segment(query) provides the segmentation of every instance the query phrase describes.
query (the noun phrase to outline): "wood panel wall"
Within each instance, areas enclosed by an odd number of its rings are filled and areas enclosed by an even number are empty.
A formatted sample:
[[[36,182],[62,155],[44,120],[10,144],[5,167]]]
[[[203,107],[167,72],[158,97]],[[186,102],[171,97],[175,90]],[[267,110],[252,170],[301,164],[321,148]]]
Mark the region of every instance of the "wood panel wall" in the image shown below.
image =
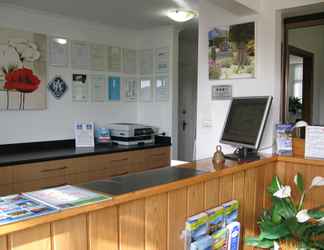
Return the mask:
[[[302,163],[288,162],[279,162],[279,164],[277,167],[277,171],[282,181],[286,183],[292,187],[292,192],[294,200],[299,200],[299,196],[294,183],[294,176],[298,173],[302,174],[304,178],[305,184],[305,188],[309,187],[312,181],[315,176],[320,176],[324,177],[324,166],[322,165],[306,164]],[[323,187],[318,187],[313,189],[306,195],[305,204],[305,208],[313,208],[324,204]]]
[[[247,236],[254,233],[256,229],[256,220],[262,207],[266,200],[263,186],[268,184],[272,177],[270,173],[274,172],[274,164],[266,165],[230,175],[224,176],[168,192],[162,193],[116,206],[84,214],[14,233],[0,239],[0,250],[128,250],[183,250],[184,244],[181,235],[187,217],[217,206],[225,202],[235,199],[240,201],[240,221],[245,224],[244,231]]]

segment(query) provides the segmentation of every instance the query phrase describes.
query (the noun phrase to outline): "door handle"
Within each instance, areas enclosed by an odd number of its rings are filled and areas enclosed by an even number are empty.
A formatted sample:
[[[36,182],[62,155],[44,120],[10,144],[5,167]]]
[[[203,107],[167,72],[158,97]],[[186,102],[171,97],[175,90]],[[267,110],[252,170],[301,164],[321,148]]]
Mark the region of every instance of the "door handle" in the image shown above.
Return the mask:
[[[184,120],[183,119],[182,126],[183,131],[185,131],[187,124],[188,123]]]

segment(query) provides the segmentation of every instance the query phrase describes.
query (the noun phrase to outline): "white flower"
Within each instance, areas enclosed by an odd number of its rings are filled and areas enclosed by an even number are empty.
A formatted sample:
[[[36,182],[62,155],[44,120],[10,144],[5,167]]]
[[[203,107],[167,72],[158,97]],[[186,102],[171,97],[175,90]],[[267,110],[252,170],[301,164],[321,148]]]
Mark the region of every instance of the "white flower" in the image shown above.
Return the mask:
[[[9,46],[13,47],[17,52],[19,54],[20,58],[23,62],[25,60],[31,62],[32,62],[40,58],[40,53],[37,48],[36,44],[35,44],[24,39],[14,39],[9,41]]]
[[[272,249],[276,250],[280,250],[280,246],[278,242],[276,241],[274,241],[274,248]]]
[[[31,46],[27,46],[21,55],[21,58],[27,61],[32,62],[38,59],[39,59],[40,55],[40,53],[36,50],[38,49],[35,49]]]
[[[22,66],[19,56],[14,48],[11,47],[7,45],[0,45],[0,70],[5,69],[3,70],[8,71],[10,67],[14,67],[18,68]]]
[[[300,211],[299,211],[296,216],[298,222],[300,223],[304,223],[311,219],[312,218],[308,215],[308,211],[305,209]]]
[[[315,177],[314,177],[312,181],[312,183],[310,187],[310,188],[315,187],[324,186],[324,178],[319,176]]]
[[[285,187],[281,187],[278,191],[273,194],[275,197],[283,199],[281,198],[287,198],[291,197],[291,187],[289,186],[283,186]]]
[[[322,219],[316,220],[318,221],[320,225],[324,225],[324,217],[320,218]]]

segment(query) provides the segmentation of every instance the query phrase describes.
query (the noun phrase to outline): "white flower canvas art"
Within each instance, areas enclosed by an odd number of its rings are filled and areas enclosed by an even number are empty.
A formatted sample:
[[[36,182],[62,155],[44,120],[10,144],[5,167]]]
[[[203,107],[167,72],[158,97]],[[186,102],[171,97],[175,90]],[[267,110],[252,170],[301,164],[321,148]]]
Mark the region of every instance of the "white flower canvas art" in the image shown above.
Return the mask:
[[[47,105],[46,94],[47,72],[47,38],[45,34],[41,34],[25,31],[21,31],[0,27],[0,110],[4,111],[9,110],[41,110],[46,109]]]

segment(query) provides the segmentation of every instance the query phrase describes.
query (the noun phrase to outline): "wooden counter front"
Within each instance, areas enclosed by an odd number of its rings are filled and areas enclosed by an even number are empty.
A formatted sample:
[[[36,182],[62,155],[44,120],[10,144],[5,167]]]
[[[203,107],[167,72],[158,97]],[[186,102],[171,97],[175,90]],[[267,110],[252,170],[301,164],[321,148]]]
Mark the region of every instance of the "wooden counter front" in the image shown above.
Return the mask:
[[[310,161],[291,158],[271,157],[255,162],[231,167],[218,171],[214,171],[195,177],[114,197],[112,200],[78,208],[71,209],[45,216],[0,227],[0,250],[7,250],[134,250],[183,250],[183,242],[180,235],[187,217],[234,199],[240,200],[240,212],[239,219],[242,224],[244,236],[255,234],[257,228],[256,221],[262,209],[270,206],[270,198],[265,191],[275,173],[287,180],[294,173],[299,170],[307,172],[306,176],[307,182],[315,175],[324,175],[324,162]],[[186,167],[210,168],[210,161],[199,161]],[[316,191],[310,198],[309,204],[315,204],[323,201],[323,196],[320,200]],[[241,249],[253,249],[245,246]]]

